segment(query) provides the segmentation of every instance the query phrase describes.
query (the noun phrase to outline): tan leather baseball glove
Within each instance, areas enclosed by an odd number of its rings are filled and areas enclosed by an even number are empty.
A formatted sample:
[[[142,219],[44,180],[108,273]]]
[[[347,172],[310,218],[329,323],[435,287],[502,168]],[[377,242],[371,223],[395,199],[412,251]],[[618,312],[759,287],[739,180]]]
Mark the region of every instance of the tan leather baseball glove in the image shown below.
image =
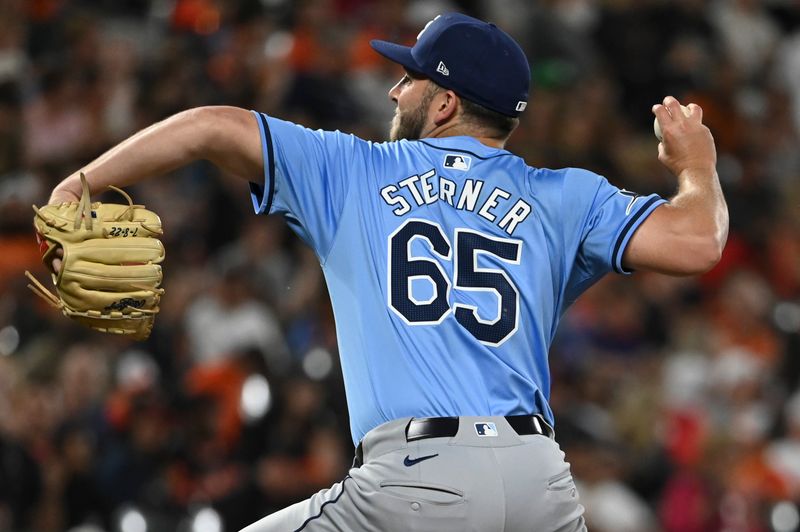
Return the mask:
[[[127,204],[92,203],[85,176],[81,174],[83,192],[80,201],[34,207],[34,224],[44,264],[51,270],[56,293],[51,292],[29,272],[24,273],[34,283],[28,285],[33,291],[68,317],[84,325],[103,332],[127,335],[139,340],[147,338],[151,332],[163,290],[160,286],[162,279],[161,263],[165,256],[164,246],[158,238],[163,233],[159,216],[141,205],[135,205],[129,195],[117,187],[109,187],[125,197]],[[62,264],[58,272],[54,272],[52,263],[59,248],[63,250]]]

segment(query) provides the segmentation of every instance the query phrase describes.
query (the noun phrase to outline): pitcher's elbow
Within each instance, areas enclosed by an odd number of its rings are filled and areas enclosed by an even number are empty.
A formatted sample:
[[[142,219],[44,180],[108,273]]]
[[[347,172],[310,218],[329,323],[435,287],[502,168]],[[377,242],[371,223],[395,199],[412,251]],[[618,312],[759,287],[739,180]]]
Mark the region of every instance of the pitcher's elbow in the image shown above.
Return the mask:
[[[694,250],[690,259],[689,271],[685,272],[689,275],[698,275],[706,273],[714,268],[721,260],[724,248],[724,243],[716,239],[708,239],[710,240]]]

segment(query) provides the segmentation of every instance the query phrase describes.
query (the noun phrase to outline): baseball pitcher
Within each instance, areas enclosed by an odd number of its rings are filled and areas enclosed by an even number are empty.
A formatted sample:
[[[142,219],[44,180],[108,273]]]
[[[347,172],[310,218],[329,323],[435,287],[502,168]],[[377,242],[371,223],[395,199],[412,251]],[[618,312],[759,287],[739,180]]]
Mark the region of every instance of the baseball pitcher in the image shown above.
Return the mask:
[[[715,169],[716,149],[699,107],[690,103],[687,117],[672,96],[652,108],[664,136],[658,147],[658,159],[678,178],[678,192],[670,200],[623,191],[589,170],[571,168],[554,170],[533,167],[503,148],[529,101],[530,66],[518,43],[494,25],[459,14],[443,14],[427,24],[412,47],[373,40],[374,50],[405,68],[405,75],[388,93],[396,108],[389,143],[372,143],[341,132],[316,131],[257,112],[228,107],[204,107],[183,112],[138,133],[60,183],[51,195],[53,206],[76,201],[82,196],[81,171],[92,194],[110,185],[125,186],[203,158],[250,182],[253,207],[258,214],[280,214],[316,253],[323,268],[334,310],[356,456],[348,476],[335,486],[246,527],[246,532],[325,531],[523,532],[585,530],[583,511],[565,458],[554,438],[547,353],[562,315],[580,294],[608,272],[626,275],[637,269],[684,275],[706,272],[718,262],[727,236],[728,214]],[[67,266],[56,253],[48,255],[56,272]]]

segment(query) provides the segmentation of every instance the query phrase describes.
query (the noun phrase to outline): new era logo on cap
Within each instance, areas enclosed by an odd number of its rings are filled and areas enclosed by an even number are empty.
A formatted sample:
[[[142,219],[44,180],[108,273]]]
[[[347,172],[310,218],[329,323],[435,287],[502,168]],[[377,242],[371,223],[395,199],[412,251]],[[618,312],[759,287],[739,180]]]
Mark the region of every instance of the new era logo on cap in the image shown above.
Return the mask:
[[[495,423],[491,422],[478,422],[474,424],[476,432],[479,437],[498,437],[498,432]]]
[[[446,66],[442,61],[440,61],[437,67],[437,72],[438,72],[445,76],[449,76],[449,70]]]
[[[524,111],[527,105],[527,102],[523,101],[519,101],[516,106],[516,111],[520,112]]]
[[[463,155],[453,154],[446,154],[444,162],[444,167],[457,170],[466,171],[470,169],[471,163],[471,157]]]

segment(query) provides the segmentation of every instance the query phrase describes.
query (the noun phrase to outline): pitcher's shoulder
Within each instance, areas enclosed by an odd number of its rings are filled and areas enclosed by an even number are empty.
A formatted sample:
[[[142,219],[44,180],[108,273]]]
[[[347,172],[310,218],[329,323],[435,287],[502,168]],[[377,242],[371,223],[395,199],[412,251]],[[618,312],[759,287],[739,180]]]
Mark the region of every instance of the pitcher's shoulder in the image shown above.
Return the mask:
[[[589,183],[599,181],[606,178],[596,173],[586,169],[574,167],[556,168],[557,169],[538,167],[528,165],[528,174],[531,179],[542,181],[558,181],[565,182],[569,181]]]
[[[559,196],[577,196],[591,198],[608,181],[604,177],[589,170],[573,167],[560,168],[556,169],[528,166],[527,182],[532,194],[537,195],[545,194]]]

